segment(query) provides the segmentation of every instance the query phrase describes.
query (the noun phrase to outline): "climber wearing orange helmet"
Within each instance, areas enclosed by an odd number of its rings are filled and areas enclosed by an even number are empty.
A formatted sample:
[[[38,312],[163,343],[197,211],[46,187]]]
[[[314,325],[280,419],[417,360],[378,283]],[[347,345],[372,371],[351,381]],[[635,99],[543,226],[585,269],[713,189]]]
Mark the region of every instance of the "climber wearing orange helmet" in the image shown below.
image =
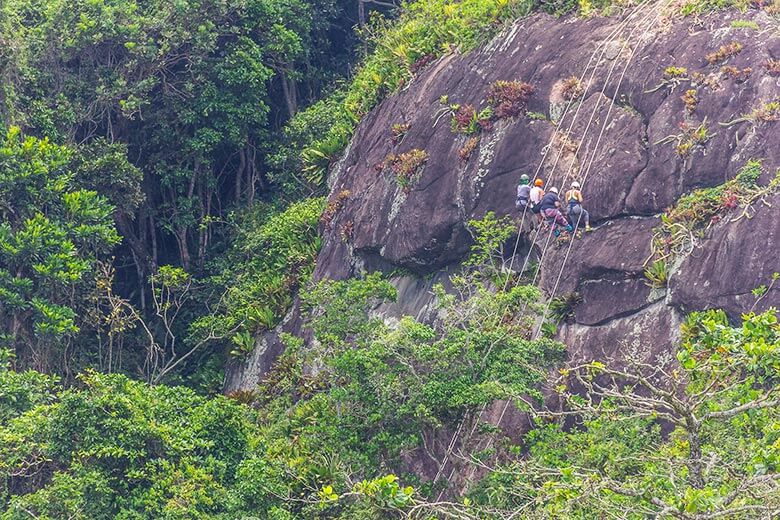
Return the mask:
[[[531,190],[529,196],[531,211],[536,214],[540,223],[542,222],[543,218],[541,214],[541,207],[540,207],[542,199],[545,193],[542,188],[544,184],[543,179],[537,178],[534,182],[534,186]]]

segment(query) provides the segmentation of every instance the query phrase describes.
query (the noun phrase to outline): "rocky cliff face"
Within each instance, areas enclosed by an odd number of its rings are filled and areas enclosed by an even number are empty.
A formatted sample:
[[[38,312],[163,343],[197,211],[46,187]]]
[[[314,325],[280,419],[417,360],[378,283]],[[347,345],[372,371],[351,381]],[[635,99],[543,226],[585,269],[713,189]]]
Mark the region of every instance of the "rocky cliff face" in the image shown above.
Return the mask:
[[[780,166],[780,123],[757,119],[727,126],[719,124],[729,122],[780,99],[780,78],[763,65],[780,58],[777,20],[758,10],[746,13],[728,12],[699,19],[669,20],[650,15],[620,30],[620,19],[596,17],[582,21],[538,15],[516,23],[482,49],[464,56],[454,53],[436,61],[364,119],[344,156],[331,172],[331,201],[339,200],[339,210],[326,228],[315,277],[340,279],[379,269],[389,273],[400,268],[411,274],[394,278],[399,288],[399,303],[379,310],[387,316],[407,314],[424,316],[430,303],[430,286],[461,262],[472,244],[464,223],[489,211],[517,217],[513,195],[519,174],[538,171],[550,186],[580,180],[596,231],[575,240],[561,273],[568,246],[544,248],[545,236],[521,235],[518,256],[541,261],[539,283],[549,297],[579,292],[573,320],[558,331],[574,359],[617,355],[628,342],[659,352],[671,347],[681,318],[687,312],[715,307],[724,308],[734,319],[757,303],[752,288],[767,283],[780,266],[778,254],[780,196],[774,195],[754,205],[751,218],[725,218],[710,226],[692,253],[671,265],[669,287],[651,291],[642,275],[651,252],[652,231],[664,209],[695,188],[714,186],[730,180],[748,159],[763,159],[762,183],[768,183]],[[466,161],[458,156],[468,137],[451,132],[449,114],[442,115],[442,95],[451,103],[484,106],[488,88],[494,81],[518,79],[536,87],[527,107],[533,115],[500,120],[481,135],[478,145]],[[249,360],[229,371],[228,388],[252,387],[279,351],[274,334],[265,336]],[[424,150],[428,157],[419,177],[404,190],[393,175],[375,168],[390,155],[417,150]],[[570,107],[562,93],[561,80],[583,75],[584,96]],[[756,304],[756,310],[780,305],[780,287],[778,283]],[[737,41],[742,50],[714,64],[712,54]],[[761,29],[732,27],[735,19],[751,19]],[[409,126],[401,140],[391,138],[393,124]],[[696,106],[686,107],[682,94],[695,89]],[[665,72],[668,67],[685,68],[682,82]],[[690,136],[703,124],[709,129],[706,137],[697,141]],[[692,141],[687,151],[677,145]],[[294,310],[287,327],[296,323]]]

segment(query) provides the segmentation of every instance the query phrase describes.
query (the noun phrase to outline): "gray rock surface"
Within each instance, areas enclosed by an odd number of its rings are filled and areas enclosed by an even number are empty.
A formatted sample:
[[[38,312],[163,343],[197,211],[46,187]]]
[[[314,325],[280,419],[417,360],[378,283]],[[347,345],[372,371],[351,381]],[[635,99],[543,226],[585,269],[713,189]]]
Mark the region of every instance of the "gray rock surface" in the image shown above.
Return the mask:
[[[584,67],[620,20],[614,18],[560,19],[540,14],[514,24],[484,47],[467,55],[451,54],[430,65],[363,119],[349,148],[331,174],[331,198],[348,189],[350,194],[328,230],[323,228],[323,244],[314,279],[343,279],[365,271],[405,269],[418,276],[395,281],[403,291],[400,306],[379,309],[387,318],[428,313],[430,302],[429,274],[440,280],[444,269],[457,268],[472,244],[465,223],[490,211],[514,216],[515,185],[521,172],[533,176],[538,167],[550,186],[580,180],[596,230],[576,240],[567,258],[567,245],[548,247],[541,261],[540,285],[550,298],[578,291],[583,299],[575,308],[574,322],[561,328],[559,337],[568,344],[573,359],[616,355],[628,341],[660,353],[672,349],[680,319],[688,311],[723,306],[734,320],[756,303],[750,289],[769,282],[773,272],[780,271],[778,240],[778,196],[755,206],[755,217],[734,222],[722,221],[700,239],[700,247],[674,271],[667,291],[650,291],[642,277],[658,215],[692,189],[720,184],[731,178],[750,158],[763,158],[765,183],[780,167],[780,123],[721,125],[780,97],[780,80],[761,67],[769,57],[780,58],[777,30],[754,31],[729,27],[733,19],[753,19],[762,27],[773,27],[769,15],[760,9],[669,21],[653,26],[644,38],[632,37],[634,56],[621,81],[617,72],[607,80],[607,70],[622,71],[630,52],[614,43],[599,63],[583,100],[562,117],[561,79],[586,73]],[[488,88],[496,79],[529,81],[536,87],[527,110],[546,115],[546,121],[525,116],[497,122],[491,132],[483,132],[478,147],[465,163],[457,155],[467,138],[450,131],[449,115],[441,115],[440,96],[448,96],[448,102],[484,107]],[[387,155],[425,149],[429,157],[419,179],[405,193],[391,173],[375,168]],[[709,138],[684,157],[677,153],[675,137],[706,122]],[[704,56],[735,39],[744,45],[742,52],[717,65],[708,64]],[[699,73],[699,81],[659,87],[668,66],[685,67],[689,78]],[[249,386],[269,367],[274,356],[265,354],[246,375],[230,380]],[[723,65],[753,69],[744,83],[728,78],[720,71]],[[519,245],[539,259],[545,241],[523,237]],[[780,305],[779,283],[757,305],[758,310]],[[699,102],[690,114],[680,97],[688,89],[696,89]],[[397,122],[411,125],[400,143],[391,142],[391,126]],[[339,230],[348,225],[354,229],[346,242]],[[555,158],[565,140],[571,144],[556,163]]]

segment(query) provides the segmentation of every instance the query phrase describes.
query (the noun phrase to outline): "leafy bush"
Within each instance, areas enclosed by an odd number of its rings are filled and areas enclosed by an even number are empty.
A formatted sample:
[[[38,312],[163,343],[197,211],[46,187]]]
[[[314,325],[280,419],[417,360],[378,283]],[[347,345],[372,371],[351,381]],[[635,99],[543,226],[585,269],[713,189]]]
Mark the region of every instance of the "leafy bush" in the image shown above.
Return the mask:
[[[518,116],[524,112],[528,101],[535,89],[531,84],[524,82],[515,80],[513,81],[497,81],[490,85],[488,92],[487,102],[492,107],[494,118],[501,119]]]
[[[17,355],[29,355],[33,347],[44,360],[46,349],[66,346],[83,327],[91,331],[93,325],[86,317],[87,300],[95,292],[97,264],[105,260],[120,240],[113,219],[115,208],[107,199],[90,190],[81,189],[76,180],[72,148],[52,144],[49,140],[23,136],[19,127],[10,127],[0,138],[0,259],[0,313],[4,327],[0,332],[3,344],[17,350]],[[106,166],[106,174],[115,173]]]
[[[218,272],[207,280],[217,296],[211,305],[212,314],[197,319],[193,324],[192,333],[198,336],[217,329],[220,337],[233,337],[237,347],[247,343],[239,333],[245,332],[252,334],[273,328],[287,312],[296,290],[307,282],[314,268],[314,262],[320,246],[320,239],[317,235],[317,229],[324,203],[323,199],[317,198],[295,203],[283,211],[269,217],[264,214],[262,207],[256,209],[254,214],[242,214],[241,226],[236,228],[233,238],[233,247],[211,267]]]
[[[25,518],[32,514],[42,518],[202,518],[230,508],[229,489],[234,483],[236,467],[247,455],[250,423],[244,409],[223,397],[207,399],[181,388],[151,387],[121,376],[90,373],[82,376],[83,388],[60,391],[55,402],[29,410],[12,421],[0,423],[0,474],[7,484],[2,493],[3,500],[11,496],[4,518]]]
[[[728,44],[720,47],[717,51],[710,53],[705,56],[706,61],[711,65],[713,65],[724,61],[729,58],[734,56],[743,50],[743,45],[739,42],[733,41]]]

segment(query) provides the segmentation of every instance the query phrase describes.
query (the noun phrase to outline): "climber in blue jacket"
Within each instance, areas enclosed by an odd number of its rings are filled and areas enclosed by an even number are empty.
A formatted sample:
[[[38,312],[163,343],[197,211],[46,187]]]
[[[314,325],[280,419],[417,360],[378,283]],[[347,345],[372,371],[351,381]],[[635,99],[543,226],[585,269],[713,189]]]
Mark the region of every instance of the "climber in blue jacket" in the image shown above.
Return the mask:
[[[558,189],[552,186],[542,199],[540,207],[542,213],[551,225],[553,232],[557,238],[560,234],[560,226],[570,233],[573,232],[573,228],[561,211],[561,203],[558,194]]]

